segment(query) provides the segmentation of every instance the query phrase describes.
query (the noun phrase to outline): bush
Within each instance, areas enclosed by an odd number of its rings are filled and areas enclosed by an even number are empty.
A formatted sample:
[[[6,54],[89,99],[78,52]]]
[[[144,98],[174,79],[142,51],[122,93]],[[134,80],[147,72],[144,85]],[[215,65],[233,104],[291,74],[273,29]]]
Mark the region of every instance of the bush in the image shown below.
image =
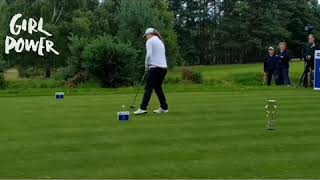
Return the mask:
[[[0,58],[0,89],[5,89],[7,86],[7,81],[6,83],[4,76],[5,64]]]
[[[3,73],[0,73],[0,89],[5,89],[7,87],[7,83],[4,78]]]
[[[19,73],[19,77],[22,78],[33,78],[43,76],[44,72],[42,69],[33,67],[29,67],[17,66],[17,68]]]
[[[247,86],[262,85],[263,85],[263,74],[256,72],[258,73],[244,73],[231,75],[226,78],[229,79],[233,81],[236,84]]]
[[[194,72],[191,78],[192,81],[196,83],[201,84],[203,81],[203,77],[201,72]]]
[[[181,78],[179,77],[173,77],[167,76],[165,80],[165,83],[168,84],[176,84],[180,82],[181,82]]]
[[[82,55],[86,62],[86,66],[88,70],[96,79],[100,81],[103,87],[115,87],[124,86],[132,84],[137,76],[137,67],[136,58],[137,52],[128,44],[120,43],[117,39],[110,37],[105,36],[101,36],[91,42],[85,49]]]
[[[191,81],[195,83],[199,84],[203,83],[203,77],[201,72],[196,72],[191,69],[187,68],[183,68],[182,71],[182,80]]]
[[[89,74],[88,74],[85,72],[80,72],[78,73],[71,78],[68,79],[67,86],[70,87],[74,87],[72,88],[78,87],[78,86],[83,84],[89,80],[90,78]]]
[[[187,68],[183,68],[182,71],[182,80],[191,80],[191,75],[192,77],[193,71],[192,70]]]
[[[70,55],[67,61],[68,65],[63,71],[64,73],[64,79],[68,81],[67,84],[70,87],[76,87],[81,85],[90,79],[89,73],[85,63],[86,61],[82,55],[87,45],[91,43],[89,38],[82,38],[75,36],[73,36],[68,39],[71,41],[70,46],[69,44]]]
[[[31,89],[36,88],[36,89],[40,88],[47,89],[57,88],[61,88],[65,87],[65,82],[60,80],[60,81],[52,79],[27,79],[29,80],[24,80],[10,81],[8,84],[8,88],[11,89]]]

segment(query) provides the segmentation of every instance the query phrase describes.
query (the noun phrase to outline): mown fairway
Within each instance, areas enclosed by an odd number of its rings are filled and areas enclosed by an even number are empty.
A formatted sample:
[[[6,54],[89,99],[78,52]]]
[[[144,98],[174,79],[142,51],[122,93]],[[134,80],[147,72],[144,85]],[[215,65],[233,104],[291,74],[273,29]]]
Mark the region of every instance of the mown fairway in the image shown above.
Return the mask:
[[[133,117],[129,123],[121,123],[116,120],[116,113],[121,110],[121,104],[128,104],[134,94],[121,94],[88,96],[67,96],[66,101],[58,102],[49,96],[37,97],[4,97],[0,98],[1,117],[0,122],[0,178],[7,178],[320,178],[320,144],[319,140],[320,124],[320,94],[311,90],[288,88],[274,88],[248,91],[168,93],[171,113],[163,116],[150,114],[140,117]],[[266,99],[276,99],[279,103],[279,115],[278,130],[274,132],[268,132],[264,130],[266,123],[264,115],[264,107]],[[154,97],[150,109],[157,108],[157,103]]]

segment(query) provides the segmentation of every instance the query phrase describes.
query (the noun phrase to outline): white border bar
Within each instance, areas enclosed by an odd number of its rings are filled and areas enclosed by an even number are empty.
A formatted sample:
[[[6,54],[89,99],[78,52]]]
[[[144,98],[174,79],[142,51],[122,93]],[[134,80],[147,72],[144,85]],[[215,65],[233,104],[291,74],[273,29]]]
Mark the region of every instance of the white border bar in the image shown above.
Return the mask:
[[[315,52],[315,56],[313,57],[315,57],[314,62],[315,60],[314,65],[314,81],[313,79],[314,83],[313,81],[314,85],[314,90],[320,91],[320,87],[316,87],[316,75],[319,74],[320,74],[320,72],[315,72],[318,71],[317,66],[317,61],[320,61],[320,56],[317,56],[320,54],[320,50],[316,50]],[[320,68],[319,66],[318,68]],[[320,82],[320,79],[319,80]]]

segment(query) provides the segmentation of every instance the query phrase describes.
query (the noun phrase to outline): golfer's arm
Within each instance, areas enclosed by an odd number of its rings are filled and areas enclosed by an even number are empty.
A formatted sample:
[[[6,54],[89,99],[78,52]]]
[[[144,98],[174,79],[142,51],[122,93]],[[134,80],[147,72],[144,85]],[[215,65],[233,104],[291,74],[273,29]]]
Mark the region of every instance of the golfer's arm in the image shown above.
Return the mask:
[[[146,48],[146,55],[145,62],[146,68],[150,63],[150,62],[152,55],[152,45],[150,41],[148,43],[147,41]]]

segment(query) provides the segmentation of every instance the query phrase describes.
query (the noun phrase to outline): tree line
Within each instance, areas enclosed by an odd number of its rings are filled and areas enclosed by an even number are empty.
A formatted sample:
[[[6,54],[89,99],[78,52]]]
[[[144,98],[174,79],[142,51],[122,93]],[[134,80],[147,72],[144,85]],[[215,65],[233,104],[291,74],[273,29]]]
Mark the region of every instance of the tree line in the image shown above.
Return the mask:
[[[296,57],[300,57],[303,48],[307,40],[307,34],[304,29],[306,25],[313,25],[317,30],[320,21],[319,16],[320,12],[320,8],[317,0],[253,0],[170,0],[171,10],[176,14],[176,20],[175,29],[178,34],[178,43],[181,49],[181,54],[186,64],[219,64],[256,62],[260,60],[262,55],[264,55],[268,46],[277,46],[279,42],[283,41],[287,42],[292,54]],[[317,37],[320,32],[316,32]]]
[[[52,75],[52,71],[60,70],[64,72],[64,78],[72,85],[77,85],[92,79],[97,79],[105,87],[112,87],[133,84],[143,72],[143,66],[145,50],[145,41],[141,36],[146,28],[153,27],[161,32],[167,48],[167,54],[170,67],[177,65],[198,65],[244,63],[256,62],[261,60],[266,48],[271,45],[275,46],[281,41],[287,42],[291,53],[296,57],[300,56],[306,41],[305,26],[311,24],[317,29],[320,23],[319,17],[320,9],[317,0],[273,0],[267,1],[259,0],[157,0],[9,0],[0,0],[0,72],[9,67],[14,67],[18,69],[21,76],[31,76],[35,74],[42,74],[48,78]],[[59,56],[48,54],[42,57],[34,53],[11,53],[7,56],[4,52],[4,41],[9,32],[10,18],[19,12],[26,17],[31,17],[36,19],[43,18],[45,28],[54,35],[50,38],[60,52]],[[37,39],[39,35],[26,33],[19,36]],[[320,35],[316,30],[316,36]]]
[[[179,52],[176,33],[174,31],[174,16],[173,12],[169,11],[169,5],[166,1],[150,0],[107,0],[102,2],[97,0],[2,0],[0,8],[1,17],[0,22],[1,26],[0,35],[0,41],[1,61],[5,61],[8,67],[16,67],[19,71],[20,76],[25,76],[27,77],[38,74],[44,74],[47,79],[51,77],[53,71],[62,70],[64,74],[64,78],[69,82],[71,86],[75,86],[92,79],[98,80],[103,87],[113,87],[134,84],[144,71],[145,41],[142,36],[146,28],[151,27],[155,27],[161,32],[167,47],[167,53],[170,58],[170,64],[174,65],[179,57]],[[20,12],[25,17],[31,17],[34,19],[44,18],[44,28],[54,36],[48,38],[55,43],[55,47],[60,53],[60,55],[46,54],[43,56],[33,53],[28,52],[4,54],[4,42],[6,35],[10,34],[9,25],[11,17]],[[23,33],[18,36],[28,39],[39,39],[39,35],[35,33],[31,34]]]

